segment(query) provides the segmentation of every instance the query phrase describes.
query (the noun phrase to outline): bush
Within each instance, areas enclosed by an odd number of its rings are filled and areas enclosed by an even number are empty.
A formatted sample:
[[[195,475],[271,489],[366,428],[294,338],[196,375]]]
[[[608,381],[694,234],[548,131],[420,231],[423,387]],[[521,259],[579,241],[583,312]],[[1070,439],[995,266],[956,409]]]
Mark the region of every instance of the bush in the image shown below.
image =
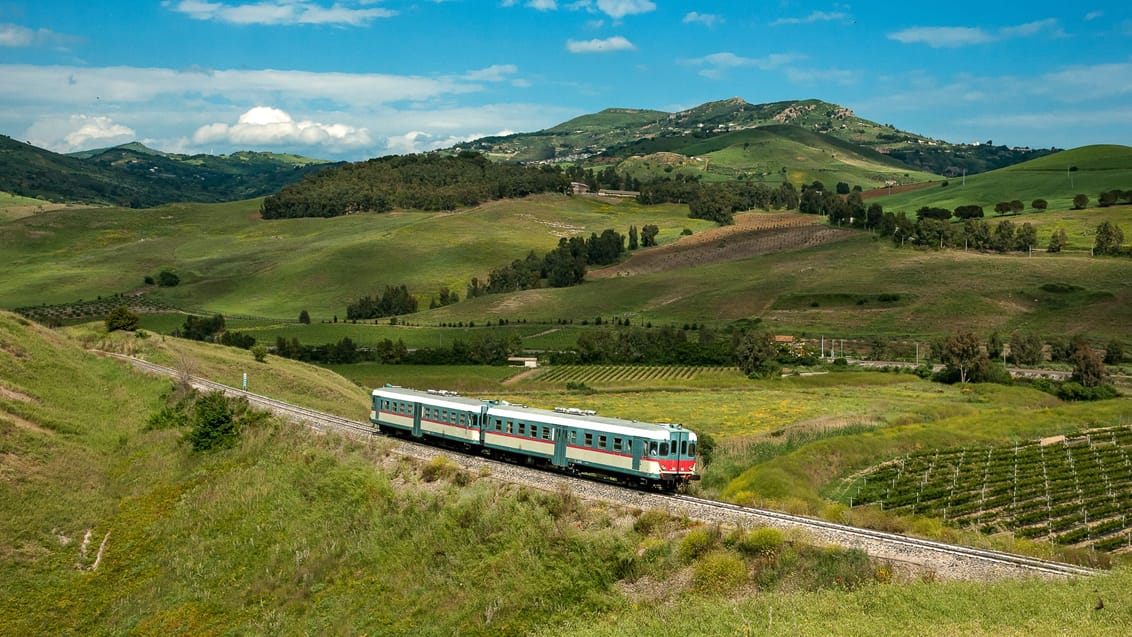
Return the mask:
[[[743,533],[733,545],[736,549],[745,555],[755,557],[764,557],[772,555],[779,551],[785,541],[785,537],[781,530],[769,527],[760,527]]]
[[[746,581],[747,575],[747,568],[745,562],[738,556],[728,551],[720,550],[711,552],[695,563],[692,577],[693,585],[699,590],[712,593],[725,593],[736,589]]]
[[[180,279],[178,275],[168,270],[163,270],[158,274],[157,281],[157,285],[160,287],[173,287],[179,285]]]
[[[251,352],[253,356],[257,362],[265,362],[268,352],[267,347],[262,344],[257,344],[251,347]]]
[[[195,403],[191,429],[187,437],[194,451],[203,451],[234,446],[238,438],[239,430],[227,396],[219,391],[213,391],[198,398]]]
[[[134,314],[124,305],[119,305],[110,312],[105,319],[106,328],[109,333],[118,330],[132,331],[136,329],[139,321],[138,316]]]
[[[681,541],[678,552],[681,559],[686,562],[690,562],[707,552],[715,546],[719,540],[719,530],[715,527],[699,527],[690,531]]]

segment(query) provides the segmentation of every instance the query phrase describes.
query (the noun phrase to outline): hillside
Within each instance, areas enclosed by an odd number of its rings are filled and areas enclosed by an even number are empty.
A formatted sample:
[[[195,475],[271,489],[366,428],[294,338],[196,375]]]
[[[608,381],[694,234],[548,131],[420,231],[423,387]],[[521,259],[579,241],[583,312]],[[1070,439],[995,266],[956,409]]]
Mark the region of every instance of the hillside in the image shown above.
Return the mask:
[[[815,99],[751,104],[737,97],[709,103],[675,113],[648,110],[610,109],[595,114],[582,116],[542,131],[484,138],[457,145],[456,150],[475,150],[501,161],[537,161],[580,162],[584,165],[600,166],[621,161],[635,155],[666,151],[675,152],[672,148],[737,131],[761,127],[788,125],[887,155],[908,170],[939,174],[979,173],[1050,153],[1046,150],[1011,149],[991,144],[958,144],[932,139],[859,117],[850,109]]]
[[[988,216],[993,216],[995,203],[1020,199],[1031,212],[1034,199],[1046,199],[1050,209],[1069,209],[1076,194],[1086,194],[1092,206],[1096,204],[1100,192],[1116,189],[1124,190],[1132,181],[1132,147],[1117,145],[1092,145],[1064,151],[986,173],[947,180],[946,186],[934,186],[887,196],[879,196],[874,200],[888,210],[914,211],[923,206],[933,206],[951,209],[961,205],[981,205]]]
[[[231,201],[263,196],[330,165],[325,162],[288,155],[252,152],[234,153],[226,156],[169,154],[154,150],[137,143],[67,155],[58,154],[0,135],[0,191],[57,203],[82,203],[136,207],[148,207],[174,202],[212,202]]]

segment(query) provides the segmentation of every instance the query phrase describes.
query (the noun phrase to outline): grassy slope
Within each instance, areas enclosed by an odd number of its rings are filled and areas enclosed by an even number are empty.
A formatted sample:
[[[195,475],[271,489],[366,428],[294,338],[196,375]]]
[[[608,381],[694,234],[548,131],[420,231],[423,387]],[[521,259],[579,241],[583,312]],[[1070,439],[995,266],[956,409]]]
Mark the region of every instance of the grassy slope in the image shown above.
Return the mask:
[[[1132,618],[1120,601],[1130,584],[1128,571],[1082,582],[1048,583],[869,585],[847,593],[830,582],[810,582],[812,571],[784,577],[773,591],[727,599],[656,579],[684,566],[667,539],[641,537],[611,511],[588,513],[564,496],[504,493],[482,481],[461,489],[442,481],[425,488],[418,471],[397,463],[375,471],[384,454],[327,437],[311,436],[289,426],[249,429],[237,449],[201,455],[188,453],[175,431],[143,431],[145,417],[160,405],[169,381],[144,377],[84,350],[101,339],[118,349],[137,349],[158,360],[173,356],[202,373],[223,376],[233,362],[224,348],[119,334],[108,339],[89,326],[63,336],[0,313],[0,383],[4,388],[0,419],[0,552],[0,624],[13,634],[219,634],[232,631],[259,634],[517,634],[539,629],[549,634],[655,634],[679,623],[683,635],[712,635],[743,629],[753,634],[776,634],[785,626],[837,635],[892,629],[891,634],[923,633],[944,626],[958,634],[1054,633],[1087,630],[1091,635],[1125,634]],[[300,387],[324,375],[272,357],[271,375],[288,379],[261,391],[318,406]],[[878,395],[911,403],[930,386],[908,378],[878,392],[875,374],[854,374],[837,386],[859,387],[858,399]],[[666,592],[656,601],[625,601],[612,589],[618,559]],[[783,401],[772,394],[840,391],[819,378],[765,384],[749,391],[767,405]],[[958,389],[949,388],[939,410],[971,399]],[[1034,397],[1011,390],[1003,404],[1035,406]],[[355,396],[348,383],[327,380],[324,391]],[[966,411],[992,420],[997,412],[975,400]],[[99,569],[90,571],[97,546],[108,536]],[[790,582],[800,587],[831,586],[830,592],[796,593]],[[88,528],[94,537],[85,558],[78,547]],[[1109,605],[1103,614],[1091,610],[1098,595]],[[777,576],[752,564],[759,581]],[[76,403],[73,387],[88,388]]]
[[[112,209],[50,213],[0,225],[0,244],[8,256],[8,275],[0,284],[0,304],[6,307],[70,301],[130,290],[161,268],[171,268],[180,274],[182,285],[161,292],[176,304],[230,314],[246,314],[290,319],[306,308],[316,320],[345,314],[345,305],[358,297],[381,292],[386,285],[407,284],[425,306],[441,284],[462,295],[472,275],[485,279],[489,271],[528,254],[550,250],[562,236],[594,233],[612,227],[623,233],[632,225],[656,224],[661,227],[660,241],[674,240],[682,228],[704,229],[711,223],[687,218],[684,206],[641,207],[634,202],[548,196],[499,202],[453,214],[414,212],[352,215],[333,219],[260,220],[257,200],[219,205],[174,205],[148,210]]]
[[[707,158],[708,162],[694,162],[678,172],[702,175],[705,180],[732,180],[741,174],[754,181],[775,184],[787,181],[798,185],[821,181],[829,187],[841,181],[868,189],[880,187],[889,179],[904,183],[937,180],[938,176],[914,170],[874,151],[853,145],[833,137],[820,135],[794,126],[768,126],[734,132],[702,140],[689,137],[666,138],[642,142],[642,148],[652,148],[691,157]],[[650,179],[664,176],[665,164],[646,157],[627,159],[620,167],[639,179]]]
[[[1113,145],[1096,145],[1065,151],[1013,166],[982,174],[966,176],[965,185],[962,178],[950,178],[947,187],[931,187],[874,199],[888,211],[914,211],[923,206],[938,206],[952,209],[961,205],[982,205],[988,218],[993,216],[995,203],[1017,199],[1022,200],[1028,210],[1032,201],[1039,198],[1046,199],[1051,209],[1069,209],[1076,194],[1085,193],[1094,205],[1100,192],[1116,188],[1125,190],[1132,181],[1132,147]],[[1078,170],[1071,172],[1066,169],[1076,166]]]
[[[1124,338],[1126,325],[1132,324],[1132,292],[1126,284],[1131,266],[1126,259],[1094,258],[1078,253],[1055,255],[1035,253],[1034,257],[894,248],[889,241],[875,241],[865,234],[859,238],[812,249],[634,277],[591,281],[576,288],[530,291],[499,297],[486,297],[429,312],[422,321],[447,321],[490,318],[531,318],[627,316],[635,323],[724,321],[762,315],[774,329],[840,337],[873,334],[930,336],[967,328],[979,332],[1023,330],[1052,335],[1086,332],[1100,338]],[[874,295],[883,293],[899,294],[902,300],[890,305],[823,304],[823,299],[836,294]],[[1085,289],[1073,295],[1052,295],[1039,289],[1048,282],[1071,282]],[[1038,235],[1047,237],[1053,227],[1045,225]],[[1132,209],[1124,208],[1126,226]]]

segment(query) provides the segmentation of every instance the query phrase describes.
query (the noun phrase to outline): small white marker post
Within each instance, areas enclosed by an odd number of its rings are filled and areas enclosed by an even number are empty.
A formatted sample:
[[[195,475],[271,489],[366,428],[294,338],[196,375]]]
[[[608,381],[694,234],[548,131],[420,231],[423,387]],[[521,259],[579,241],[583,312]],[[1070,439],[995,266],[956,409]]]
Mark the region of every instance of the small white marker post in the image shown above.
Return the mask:
[[[242,387],[243,391],[247,391],[247,374],[245,371],[243,374],[243,385]]]

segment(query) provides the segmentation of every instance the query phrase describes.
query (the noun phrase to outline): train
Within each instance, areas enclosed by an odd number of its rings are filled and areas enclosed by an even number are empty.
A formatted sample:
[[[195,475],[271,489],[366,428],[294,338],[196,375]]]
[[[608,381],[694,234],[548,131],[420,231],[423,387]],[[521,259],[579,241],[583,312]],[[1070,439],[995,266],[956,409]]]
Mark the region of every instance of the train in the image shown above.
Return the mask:
[[[455,392],[443,390],[419,390],[387,385],[372,391],[371,423],[383,433],[405,435],[430,442],[444,444],[572,474],[597,474],[625,485],[674,491],[699,478],[696,472],[697,437],[695,433],[679,424],[641,422],[597,415],[595,411],[572,408],[541,409],[500,401],[464,397]]]

